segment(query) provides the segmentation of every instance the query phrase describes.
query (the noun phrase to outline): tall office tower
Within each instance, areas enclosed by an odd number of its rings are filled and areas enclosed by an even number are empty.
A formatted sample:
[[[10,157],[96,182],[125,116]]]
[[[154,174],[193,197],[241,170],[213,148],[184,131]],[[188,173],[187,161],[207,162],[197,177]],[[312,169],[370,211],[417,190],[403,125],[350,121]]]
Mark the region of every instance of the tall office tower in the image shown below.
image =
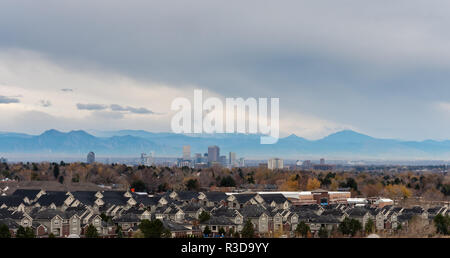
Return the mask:
[[[304,162],[303,160],[302,167],[305,168],[311,168],[311,164],[312,166],[311,161],[312,160],[305,160]]]
[[[245,167],[245,158],[241,157],[239,160],[239,167]]]
[[[229,164],[233,166],[235,165],[236,161],[236,153],[232,152],[229,152]]]
[[[209,146],[208,149],[208,162],[219,162],[220,150],[221,149],[217,146]]]
[[[226,166],[227,160],[226,156],[224,155],[219,157],[219,162],[222,166]]]
[[[95,153],[93,152],[89,152],[87,156],[87,163],[90,164],[94,163],[95,161]]]
[[[154,157],[154,152],[150,152],[149,155],[144,154],[146,153],[141,154],[141,161],[142,165],[149,166],[155,165],[154,164],[154,160],[153,155]]]
[[[283,160],[279,158],[273,158],[268,160],[268,164],[267,165],[268,169],[272,170],[277,169],[283,169]]]
[[[187,146],[183,146],[183,159],[186,160],[190,160],[191,156],[191,150],[190,145],[185,145]]]
[[[141,158],[140,165],[145,165],[146,159],[146,153],[141,153],[141,156],[140,160]]]
[[[194,158],[194,163],[202,163],[202,154],[200,153],[195,153]]]
[[[326,159],[322,158],[320,160],[320,165],[325,165],[325,160]]]

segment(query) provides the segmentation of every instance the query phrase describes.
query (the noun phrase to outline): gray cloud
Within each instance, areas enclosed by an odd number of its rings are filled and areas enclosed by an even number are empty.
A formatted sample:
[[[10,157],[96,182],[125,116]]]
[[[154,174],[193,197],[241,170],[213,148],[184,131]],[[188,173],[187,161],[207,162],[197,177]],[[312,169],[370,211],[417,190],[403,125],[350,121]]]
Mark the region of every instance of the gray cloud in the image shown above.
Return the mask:
[[[116,104],[111,104],[113,105],[110,105],[111,110],[116,111],[124,111],[137,114],[154,114],[154,112],[145,108],[136,108],[128,106],[124,107]]]
[[[111,119],[121,119],[125,116],[123,114],[119,112],[103,111],[94,111],[92,114],[92,116],[96,118]]]
[[[61,91],[66,92],[73,92],[73,89],[68,88],[64,88],[62,89],[61,90]]]
[[[15,103],[19,103],[20,101],[20,100],[14,97],[1,96],[0,94],[0,104],[6,104]]]
[[[39,102],[42,107],[50,107],[52,105],[50,101],[48,100],[40,100],[40,102]]]
[[[42,0],[40,5],[14,0],[2,0],[0,4],[0,47],[29,49],[43,53],[54,61],[76,69],[82,69],[87,65],[127,75],[138,80],[168,83],[180,88],[190,85],[212,90],[224,96],[257,97],[280,97],[281,109],[307,114],[329,121],[350,125],[374,136],[422,139],[440,137],[449,138],[450,125],[447,113],[438,112],[430,107],[433,103],[450,101],[450,36],[447,32],[450,22],[450,2],[442,0],[427,1],[411,0],[388,1],[332,0],[314,1],[306,0],[264,1],[251,0],[239,3],[239,9],[225,1],[221,2],[205,0],[142,1],[97,0],[89,2],[89,7],[81,1],[67,0],[63,2]]]
[[[107,108],[107,106],[99,104],[85,104],[77,103],[77,105],[76,105],[79,110],[103,110]]]

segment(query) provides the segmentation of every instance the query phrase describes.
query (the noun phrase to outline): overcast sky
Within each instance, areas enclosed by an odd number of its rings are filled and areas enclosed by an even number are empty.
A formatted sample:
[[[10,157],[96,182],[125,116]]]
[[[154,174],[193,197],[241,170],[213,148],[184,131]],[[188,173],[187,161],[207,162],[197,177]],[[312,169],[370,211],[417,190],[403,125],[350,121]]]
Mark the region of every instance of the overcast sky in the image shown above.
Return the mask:
[[[313,139],[344,129],[351,129],[377,137],[413,140],[434,139],[450,139],[450,1],[387,0],[367,1],[355,0],[277,1],[249,0],[245,1],[181,0],[162,1],[108,0],[52,0],[1,0],[0,5],[0,131],[38,133],[51,128],[62,130],[82,129],[89,130],[141,129],[151,131],[170,131],[170,104],[173,99],[181,96],[192,97],[194,88],[203,89],[211,96],[226,97],[280,97],[281,134],[295,134]]]

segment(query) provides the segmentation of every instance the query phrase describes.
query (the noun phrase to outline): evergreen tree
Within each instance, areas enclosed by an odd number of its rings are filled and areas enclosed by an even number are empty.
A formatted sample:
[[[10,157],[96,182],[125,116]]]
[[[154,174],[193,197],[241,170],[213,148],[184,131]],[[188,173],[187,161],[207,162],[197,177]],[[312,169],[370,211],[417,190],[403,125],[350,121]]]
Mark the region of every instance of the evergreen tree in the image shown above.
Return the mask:
[[[199,222],[202,223],[203,223],[209,220],[210,218],[210,214],[208,212],[204,211],[202,211],[202,212],[199,216]]]
[[[295,230],[295,232],[299,234],[303,237],[307,237],[308,233],[309,231],[310,233],[310,227],[303,221],[301,221],[297,226]]]
[[[320,228],[318,234],[320,238],[328,238],[328,231],[324,226],[320,226],[322,227]]]
[[[450,234],[450,216],[448,215],[445,216],[445,217],[441,214],[437,214],[433,220],[433,221],[435,225],[437,233],[441,234],[448,235]]]
[[[243,238],[253,238],[254,236],[254,228],[253,223],[249,220],[247,220],[241,232]]]
[[[140,229],[144,235],[145,238],[161,238],[163,235],[165,229],[163,224],[161,220],[157,219],[150,221],[146,219],[142,220],[139,226]]]
[[[218,234],[221,235],[225,235],[226,232],[224,228],[223,227],[219,227]]]
[[[3,224],[0,224],[0,238],[11,238],[11,234],[7,225]]]
[[[365,230],[366,234],[369,234],[374,232],[375,230],[375,226],[374,222],[370,217],[369,220],[367,222],[365,226]]]
[[[97,229],[91,224],[92,225],[89,225],[86,231],[85,236],[87,238],[98,238],[99,236]]]
[[[34,238],[35,236],[33,229],[29,227],[23,228],[25,227],[20,226],[19,227],[16,234],[16,238]]]
[[[210,230],[209,226],[206,226],[204,229],[203,234],[207,236],[209,236],[211,234],[211,230]]]
[[[57,179],[60,173],[59,166],[59,165],[55,163],[53,167],[53,174],[55,179]]]

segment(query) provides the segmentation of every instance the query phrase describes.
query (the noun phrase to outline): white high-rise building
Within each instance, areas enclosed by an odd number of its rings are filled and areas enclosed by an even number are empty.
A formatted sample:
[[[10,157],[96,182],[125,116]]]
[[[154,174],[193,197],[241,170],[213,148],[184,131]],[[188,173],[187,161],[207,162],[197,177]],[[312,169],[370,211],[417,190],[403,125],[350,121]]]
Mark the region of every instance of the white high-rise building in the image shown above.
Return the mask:
[[[153,152],[150,152],[148,156],[146,153],[142,153],[141,155],[141,159],[140,163],[141,165],[150,166],[154,165]]]
[[[232,166],[236,166],[236,153],[232,152],[229,152],[229,164]]]
[[[241,157],[239,160],[239,167],[245,167],[245,158]]]
[[[277,169],[283,169],[283,160],[279,158],[271,158],[273,159],[269,159],[268,162],[267,167],[268,165],[268,169],[272,170]]]

